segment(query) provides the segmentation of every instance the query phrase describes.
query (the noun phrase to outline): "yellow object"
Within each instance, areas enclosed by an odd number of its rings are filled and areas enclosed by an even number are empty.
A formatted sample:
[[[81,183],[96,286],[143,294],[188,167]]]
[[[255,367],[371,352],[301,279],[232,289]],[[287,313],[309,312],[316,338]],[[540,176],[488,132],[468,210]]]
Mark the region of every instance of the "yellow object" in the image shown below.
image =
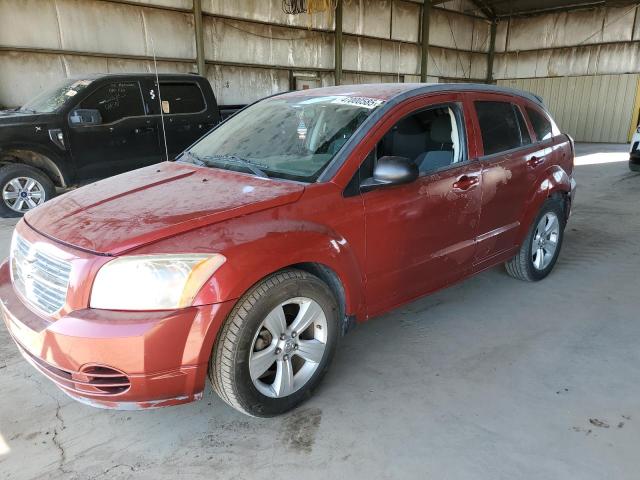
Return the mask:
[[[637,83],[636,92],[631,123],[628,140],[631,141],[635,132],[638,127],[638,125],[640,118],[640,77]]]

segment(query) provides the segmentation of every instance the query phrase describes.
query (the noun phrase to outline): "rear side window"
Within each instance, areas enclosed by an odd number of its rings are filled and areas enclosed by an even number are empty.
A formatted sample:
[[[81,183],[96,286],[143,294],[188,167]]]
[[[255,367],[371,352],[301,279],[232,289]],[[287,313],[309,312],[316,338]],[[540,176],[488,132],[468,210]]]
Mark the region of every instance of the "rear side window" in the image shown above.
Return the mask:
[[[551,122],[542,114],[532,108],[527,107],[526,110],[537,137],[538,141],[542,141],[547,140],[553,137],[553,130]]]
[[[515,110],[512,104],[507,102],[485,101],[477,101],[475,104],[481,131],[485,155],[490,155],[513,149],[522,146],[521,132]]]
[[[111,123],[128,117],[141,116],[145,116],[140,88],[138,82],[114,82],[101,87],[80,103],[80,108],[85,109],[95,109],[100,112],[102,119],[102,123]]]
[[[189,82],[178,83],[178,82],[167,83],[161,82],[161,92],[163,113],[168,114],[177,114],[194,113],[199,112],[205,109],[205,101],[201,90],[197,84]]]

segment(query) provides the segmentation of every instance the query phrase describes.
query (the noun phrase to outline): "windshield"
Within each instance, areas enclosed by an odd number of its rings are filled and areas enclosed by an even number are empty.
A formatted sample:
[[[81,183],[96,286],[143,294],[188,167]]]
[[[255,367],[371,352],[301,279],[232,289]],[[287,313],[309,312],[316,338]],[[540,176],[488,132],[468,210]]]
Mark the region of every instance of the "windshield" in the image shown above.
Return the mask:
[[[21,111],[36,113],[51,113],[56,111],[62,107],[66,101],[78,94],[92,83],[92,80],[78,79],[68,79],[55,87],[42,93],[30,101],[20,108]]]
[[[295,95],[291,97],[276,97],[264,100],[238,113],[204,138],[182,157],[181,161],[220,168],[250,172],[259,176],[281,178],[309,182],[315,181],[328,164],[369,115],[382,104],[382,100],[361,97],[339,96],[326,96],[320,97]]]

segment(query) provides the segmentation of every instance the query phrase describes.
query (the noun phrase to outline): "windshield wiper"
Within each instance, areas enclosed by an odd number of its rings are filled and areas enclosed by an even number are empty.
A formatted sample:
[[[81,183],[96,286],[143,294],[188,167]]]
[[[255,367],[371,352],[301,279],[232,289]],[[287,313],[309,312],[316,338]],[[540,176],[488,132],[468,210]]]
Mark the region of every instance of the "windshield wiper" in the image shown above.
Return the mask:
[[[22,108],[16,109],[16,111],[20,111],[28,113],[35,113],[33,114],[39,113],[36,110],[28,108],[20,107]]]
[[[254,163],[241,157],[234,155],[220,155],[198,156],[191,152],[188,152],[189,156],[199,162],[203,166],[210,166],[209,161],[225,161],[229,163],[239,164],[245,167],[254,174],[262,178],[270,178],[267,174]]]

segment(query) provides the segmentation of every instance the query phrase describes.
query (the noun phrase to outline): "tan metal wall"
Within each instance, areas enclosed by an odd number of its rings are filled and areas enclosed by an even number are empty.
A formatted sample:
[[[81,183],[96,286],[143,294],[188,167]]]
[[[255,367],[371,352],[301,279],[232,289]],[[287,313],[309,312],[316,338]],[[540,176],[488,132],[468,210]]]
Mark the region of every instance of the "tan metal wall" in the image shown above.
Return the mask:
[[[577,141],[590,142],[623,143],[627,142],[635,107],[635,101],[640,74],[622,74],[620,75],[609,75],[499,80],[497,84],[533,92],[543,97],[546,104],[561,129],[571,135]]]

